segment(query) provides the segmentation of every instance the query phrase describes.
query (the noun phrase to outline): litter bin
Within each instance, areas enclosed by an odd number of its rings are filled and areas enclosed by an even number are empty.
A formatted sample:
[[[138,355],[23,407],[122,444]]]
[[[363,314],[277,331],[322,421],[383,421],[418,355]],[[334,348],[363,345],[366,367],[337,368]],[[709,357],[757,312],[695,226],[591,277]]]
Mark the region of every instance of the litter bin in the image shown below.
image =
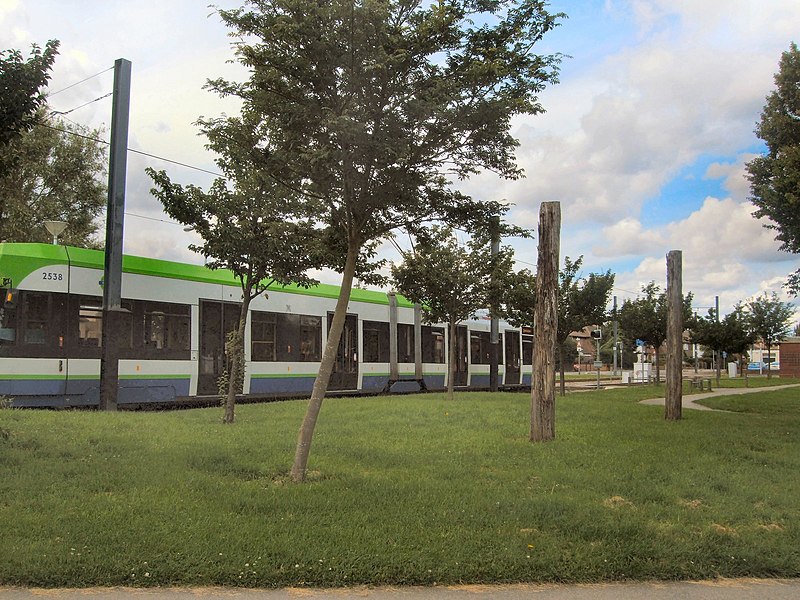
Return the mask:
[[[738,364],[735,362],[729,362],[728,365],[728,374],[729,378],[736,378],[738,375]]]

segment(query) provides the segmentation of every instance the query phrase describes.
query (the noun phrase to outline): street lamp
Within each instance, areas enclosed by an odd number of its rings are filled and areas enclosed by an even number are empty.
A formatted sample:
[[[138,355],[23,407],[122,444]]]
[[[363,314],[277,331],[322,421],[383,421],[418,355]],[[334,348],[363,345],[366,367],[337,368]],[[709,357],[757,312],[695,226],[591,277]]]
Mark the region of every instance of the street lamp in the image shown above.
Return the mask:
[[[47,230],[53,237],[53,245],[58,245],[58,236],[67,228],[67,223],[63,221],[44,221],[44,225]]]

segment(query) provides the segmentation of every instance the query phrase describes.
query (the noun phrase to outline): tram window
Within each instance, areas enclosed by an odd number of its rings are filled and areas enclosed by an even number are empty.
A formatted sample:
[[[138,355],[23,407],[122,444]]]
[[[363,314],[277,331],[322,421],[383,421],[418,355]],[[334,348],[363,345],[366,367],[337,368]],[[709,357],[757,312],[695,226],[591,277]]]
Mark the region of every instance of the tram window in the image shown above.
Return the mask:
[[[78,317],[78,335],[77,342],[79,347],[90,348],[99,348],[102,344],[102,334],[103,322],[102,299],[93,297],[77,297],[78,305],[77,309]],[[118,348],[132,349],[132,327],[133,321],[130,301],[121,302],[122,311],[118,313],[118,330],[115,337]]]
[[[490,337],[489,332],[481,331],[472,331],[470,335],[470,362],[473,364],[490,364]]]
[[[25,322],[23,326],[24,336],[24,343],[29,344],[45,345],[48,341],[49,303],[49,294],[43,293],[28,293],[26,297],[25,318]]]
[[[422,362],[427,363],[442,364],[445,362],[444,357],[444,330],[440,327],[422,326]]]
[[[300,316],[300,360],[306,362],[316,362],[321,360],[321,333],[322,329],[320,317],[312,316]]]
[[[85,347],[100,347],[102,334],[102,308],[100,302],[96,300],[84,299],[80,304],[78,312],[78,322],[79,326],[78,345]]]
[[[522,357],[524,365],[531,365],[533,361],[533,336],[522,334]]]
[[[410,324],[397,324],[398,361],[400,363],[411,363],[415,362],[414,338],[414,326]]]
[[[184,305],[167,303],[145,302],[143,307],[144,329],[143,335],[145,348],[156,351],[188,351],[190,347],[190,306]]]
[[[276,361],[276,334],[277,314],[273,313],[257,311],[253,311],[251,315],[251,359],[254,361]]]
[[[389,363],[389,323],[383,322],[368,321],[364,320],[363,325],[364,353],[364,362],[377,363]]]
[[[253,311],[251,318],[251,360],[256,361],[307,362],[318,362],[321,358],[321,342],[322,322],[320,317],[307,315],[285,314],[257,311]]]

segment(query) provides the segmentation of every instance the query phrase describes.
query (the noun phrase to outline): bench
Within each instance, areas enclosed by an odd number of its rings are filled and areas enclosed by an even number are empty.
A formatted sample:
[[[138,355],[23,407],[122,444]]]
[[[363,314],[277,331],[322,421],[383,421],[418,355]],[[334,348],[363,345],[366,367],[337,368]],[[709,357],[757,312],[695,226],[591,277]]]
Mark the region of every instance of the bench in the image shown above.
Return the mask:
[[[714,390],[712,388],[711,379],[706,378],[695,377],[687,379],[693,389],[699,389],[701,392],[706,390],[710,392]]]

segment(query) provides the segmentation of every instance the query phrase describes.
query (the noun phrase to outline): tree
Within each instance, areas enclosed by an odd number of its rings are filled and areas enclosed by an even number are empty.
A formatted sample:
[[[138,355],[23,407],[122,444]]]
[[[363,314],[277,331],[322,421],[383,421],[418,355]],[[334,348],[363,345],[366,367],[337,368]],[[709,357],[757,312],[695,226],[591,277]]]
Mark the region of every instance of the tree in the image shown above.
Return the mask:
[[[613,287],[615,276],[609,270],[605,273],[592,273],[585,277],[580,276],[579,272],[584,260],[581,255],[575,262],[565,256],[563,269],[559,273],[558,308],[558,359],[561,381],[561,395],[565,395],[565,364],[572,364],[574,356],[574,343],[569,343],[569,334],[588,325],[601,325],[606,319],[606,310]],[[535,277],[527,269],[509,276],[507,288],[503,303],[503,316],[512,324],[519,327],[532,327],[536,299],[535,292],[536,288]]]
[[[239,41],[236,50],[239,61],[252,72],[248,82],[211,81],[209,88],[242,99],[242,117],[204,120],[205,126],[235,139],[241,131],[256,132],[262,157],[259,168],[290,188],[300,191],[327,229],[332,249],[326,261],[343,275],[340,292],[319,371],[300,432],[291,475],[294,482],[304,480],[314,429],[328,384],[343,326],[353,279],[360,261],[364,267],[376,244],[398,227],[416,228],[421,222],[438,221],[453,224],[482,223],[503,212],[497,202],[479,203],[452,188],[451,177],[465,178],[486,168],[508,179],[522,176],[513,156],[518,142],[510,133],[512,116],[543,112],[537,97],[547,83],[555,82],[560,56],[539,56],[532,49],[563,15],[547,13],[543,2],[532,0],[500,0],[489,2],[458,0],[432,4],[406,0],[308,2],[304,0],[249,0],[244,8],[218,11]]]
[[[716,351],[720,357],[724,353],[731,355],[745,353],[755,340],[743,308],[741,304],[737,304],[731,313],[727,314],[721,321],[717,319],[716,310],[710,309],[707,317],[699,317],[694,320],[692,327],[692,338],[694,342]]]
[[[766,292],[753,300],[746,303],[746,318],[753,335],[766,346],[768,357],[771,353],[771,347],[785,338],[788,334],[790,322],[794,315],[794,308],[792,304],[780,301],[777,295],[774,291],[769,296]],[[771,378],[770,362],[767,362],[767,376]]]
[[[20,134],[30,130],[37,122],[40,115],[39,111],[47,100],[43,90],[50,78],[49,72],[58,52],[59,40],[51,40],[46,43],[44,51],[34,43],[29,59],[25,60],[20,51],[12,49],[0,51],[0,149]]]
[[[163,203],[166,213],[181,223],[192,227],[204,239],[201,245],[189,245],[191,249],[210,259],[206,264],[210,269],[229,269],[240,282],[243,297],[238,322],[226,341],[225,348],[228,364],[226,376],[220,384],[220,396],[225,395],[223,423],[233,423],[235,419],[235,399],[243,390],[245,361],[244,346],[248,312],[251,301],[275,284],[282,285],[293,283],[306,287],[318,283],[307,276],[306,271],[316,264],[314,245],[317,235],[311,220],[299,218],[293,196],[271,179],[248,167],[249,156],[240,155],[232,163],[221,157],[217,164],[232,180],[232,188],[226,179],[218,177],[206,193],[198,187],[173,184],[164,171],[146,170],[157,186],[151,192]],[[215,149],[224,150],[218,145]]]
[[[798,322],[795,327],[793,331],[793,335],[796,337],[800,337],[800,322]]]
[[[39,115],[40,123],[28,131],[22,133],[0,148],[0,163],[15,165],[0,174],[0,240],[27,242],[50,242],[51,238],[41,223],[48,220],[66,221],[67,227],[60,239],[66,244],[97,248],[101,243],[96,237],[98,226],[97,218],[105,207],[107,198],[106,177],[107,152],[105,146],[96,140],[102,133],[98,130],[91,130],[59,120]]]
[[[746,165],[751,185],[751,200],[757,208],[754,215],[759,218],[769,218],[764,227],[778,231],[776,239],[781,242],[781,249],[796,254],[800,253],[800,91],[800,53],[796,44],[792,43],[789,50],[782,54],[778,72],[774,77],[776,88],[768,97],[755,132],[767,144],[767,153],[752,160]],[[800,269],[789,276],[787,287],[796,297],[800,292]]]
[[[575,261],[571,261],[569,257],[565,257],[563,270],[559,273],[559,297],[558,342],[561,384],[560,394],[565,396],[565,343],[571,332],[579,330],[588,325],[602,325],[606,318],[606,310],[614,284],[615,276],[609,271],[602,273],[592,273],[584,278],[578,275],[583,262],[583,255]]]
[[[625,300],[619,311],[619,323],[625,338],[629,344],[633,344],[634,340],[641,339],[653,347],[655,351],[656,375],[656,382],[660,382],[660,348],[666,339],[667,333],[667,306],[666,295],[656,283],[652,281],[641,288],[643,295],[634,300]],[[693,328],[693,317],[691,306],[693,295],[691,292],[683,296],[683,321],[685,328],[689,329]]]
[[[454,399],[454,383],[456,371],[456,336],[457,326],[466,319],[474,317],[478,310],[488,307],[492,274],[496,277],[503,272],[510,273],[511,259],[511,250],[506,248],[493,258],[487,245],[475,240],[470,241],[467,248],[460,246],[450,227],[435,227],[418,232],[414,252],[404,255],[402,264],[392,267],[392,276],[397,289],[409,300],[421,304],[427,321],[447,323],[449,327],[448,379],[447,390],[449,400]]]

